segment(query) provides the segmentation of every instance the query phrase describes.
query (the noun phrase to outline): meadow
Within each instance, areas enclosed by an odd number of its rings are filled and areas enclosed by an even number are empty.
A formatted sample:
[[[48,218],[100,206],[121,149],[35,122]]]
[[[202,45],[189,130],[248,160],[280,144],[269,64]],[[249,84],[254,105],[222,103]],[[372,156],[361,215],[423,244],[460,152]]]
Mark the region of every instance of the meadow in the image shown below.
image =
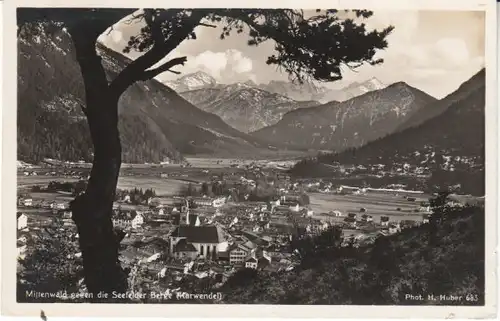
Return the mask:
[[[312,193],[308,194],[310,199],[310,207],[315,213],[314,217],[325,218],[325,219],[330,217],[320,214],[325,213],[337,210],[347,216],[347,213],[356,213],[359,215],[365,214],[360,212],[361,208],[366,209],[366,214],[373,216],[373,221],[380,222],[380,216],[389,216],[391,220],[399,221],[402,220],[411,220],[422,221],[422,213],[414,211],[420,207],[420,202],[429,200],[429,195],[418,195],[415,202],[411,202],[404,198],[403,194],[396,195],[387,193],[382,193],[370,192],[365,194],[353,195],[328,194],[324,193]]]
[[[185,181],[180,179],[173,179],[150,176],[120,176],[118,182],[118,189],[127,189],[140,188],[144,189],[153,188],[158,195],[173,195],[178,193],[183,186],[189,184],[189,181]],[[50,181],[69,182],[78,181],[78,179],[60,176],[28,176],[18,175],[18,182],[17,186],[19,191],[27,192],[31,195],[33,199],[60,200],[67,200],[72,199],[72,197],[64,194],[54,193],[34,193],[29,191],[29,187],[37,185],[47,185]]]

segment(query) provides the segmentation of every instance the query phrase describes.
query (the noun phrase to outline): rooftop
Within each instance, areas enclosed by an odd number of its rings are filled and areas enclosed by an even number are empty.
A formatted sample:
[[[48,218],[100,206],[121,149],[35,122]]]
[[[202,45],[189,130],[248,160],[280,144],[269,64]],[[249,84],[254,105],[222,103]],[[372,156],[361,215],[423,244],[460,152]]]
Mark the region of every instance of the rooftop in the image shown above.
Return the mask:
[[[215,226],[179,226],[173,231],[172,236],[175,237],[182,237],[186,238],[189,243],[219,243],[223,241],[223,237],[220,230]]]

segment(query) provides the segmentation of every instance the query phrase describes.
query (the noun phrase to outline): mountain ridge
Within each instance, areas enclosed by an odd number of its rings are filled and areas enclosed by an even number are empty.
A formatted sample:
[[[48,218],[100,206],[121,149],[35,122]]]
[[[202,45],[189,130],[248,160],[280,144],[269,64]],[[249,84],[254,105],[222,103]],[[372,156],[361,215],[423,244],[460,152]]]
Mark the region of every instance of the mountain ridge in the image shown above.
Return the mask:
[[[266,137],[269,141],[284,143],[290,146],[308,146],[320,150],[340,150],[352,147],[358,147],[370,141],[386,135],[392,132],[409,117],[427,104],[437,100],[426,93],[403,82],[397,82],[379,90],[371,91],[343,102],[333,102],[305,109],[298,109],[285,114],[280,122],[252,133],[256,137]]]
[[[184,92],[183,91],[180,95],[197,107],[208,112],[218,115],[227,123],[239,130],[246,133],[277,123],[282,117],[286,113],[297,108],[315,106],[320,103],[313,101],[295,101],[287,97],[274,93],[270,93],[266,91],[245,83],[236,83],[227,85],[219,84],[213,87],[207,88],[202,88]]]
[[[483,68],[475,74],[470,78],[464,82],[454,91],[435,103],[437,104],[429,105],[424,108],[418,113],[409,118],[406,122],[402,124],[398,127],[398,131],[404,130],[404,129],[417,126],[425,122],[425,121],[435,117],[441,114],[455,102],[462,99],[474,90],[482,85],[481,81],[485,76],[485,68]]]

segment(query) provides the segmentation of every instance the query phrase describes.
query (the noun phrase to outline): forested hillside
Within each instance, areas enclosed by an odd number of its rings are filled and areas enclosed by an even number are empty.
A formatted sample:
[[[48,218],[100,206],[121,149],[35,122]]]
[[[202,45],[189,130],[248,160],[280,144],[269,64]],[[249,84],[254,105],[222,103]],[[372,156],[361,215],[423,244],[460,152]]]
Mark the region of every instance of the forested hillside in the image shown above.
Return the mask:
[[[18,42],[18,159],[36,162],[46,157],[64,160],[88,160],[92,159],[90,138],[81,106],[85,104],[83,83],[70,37],[65,31],[57,29],[51,30],[36,25],[20,34]],[[142,163],[147,162],[158,162],[165,159],[180,160],[184,154],[222,154],[231,155],[248,153],[253,154],[261,149],[267,149],[268,144],[236,130],[225,123],[217,116],[200,110],[181,97],[174,90],[154,80],[133,84],[121,97],[119,104],[119,128],[122,142],[124,162]],[[109,79],[113,79],[129,62],[128,58],[99,44],[98,50]]]

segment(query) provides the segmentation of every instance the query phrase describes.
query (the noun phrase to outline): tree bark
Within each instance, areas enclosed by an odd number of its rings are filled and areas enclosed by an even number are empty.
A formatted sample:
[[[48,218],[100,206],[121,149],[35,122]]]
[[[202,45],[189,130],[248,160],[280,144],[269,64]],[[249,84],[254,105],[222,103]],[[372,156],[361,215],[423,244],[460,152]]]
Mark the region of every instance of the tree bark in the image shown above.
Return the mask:
[[[97,36],[89,35],[89,29],[81,28],[70,30],[75,48],[77,60],[80,66],[85,88],[86,104],[84,111],[86,115],[94,148],[94,157],[91,172],[86,191],[74,199],[71,203],[72,216],[78,230],[80,247],[82,254],[85,283],[89,292],[93,294],[93,302],[110,302],[111,292],[116,291],[122,293],[127,291],[127,274],[121,266],[118,258],[120,237],[113,229],[112,218],[112,209],[121,162],[121,147],[118,128],[118,98],[111,94],[105,72],[95,48]],[[107,293],[108,299],[97,298],[99,293]]]

